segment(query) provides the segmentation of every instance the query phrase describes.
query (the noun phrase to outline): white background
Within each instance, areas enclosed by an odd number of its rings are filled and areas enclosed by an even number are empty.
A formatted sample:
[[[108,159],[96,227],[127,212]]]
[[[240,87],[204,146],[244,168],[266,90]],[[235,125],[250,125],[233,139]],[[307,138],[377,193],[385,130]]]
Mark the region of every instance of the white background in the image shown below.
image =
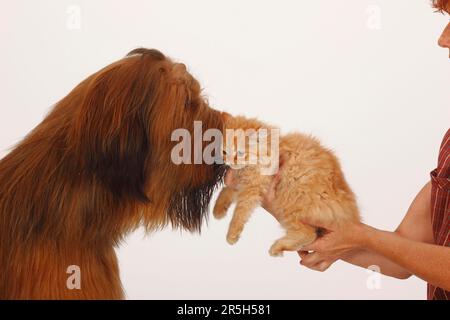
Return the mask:
[[[98,0],[48,1],[1,1],[0,12],[0,157],[39,123],[52,105],[65,95],[84,78],[139,46],[158,48],[168,55],[187,64],[190,70],[200,81],[212,104],[220,110],[254,116],[281,126],[283,131],[298,130],[316,135],[339,154],[348,180],[357,194],[365,222],[379,228],[393,230],[401,220],[414,196],[426,181],[435,165],[440,142],[449,124],[449,75],[448,52],[437,47],[437,39],[449,18],[433,12],[427,0],[389,0],[219,1],[212,0],[168,1],[114,1]],[[252,218],[237,245],[231,248],[225,241],[228,220],[219,222],[211,219],[200,236],[168,230],[145,236],[141,230],[130,235],[118,251],[123,284],[129,299],[156,298],[237,298],[298,299],[324,298],[387,299],[425,299],[425,283],[414,277],[403,281],[382,277],[379,291],[367,288],[368,271],[340,262],[323,274],[300,267],[296,253],[287,254],[284,258],[272,258],[266,253],[272,242],[282,234],[282,230],[264,210],[259,209]],[[77,30],[77,16],[69,5],[76,5],[82,11]]]

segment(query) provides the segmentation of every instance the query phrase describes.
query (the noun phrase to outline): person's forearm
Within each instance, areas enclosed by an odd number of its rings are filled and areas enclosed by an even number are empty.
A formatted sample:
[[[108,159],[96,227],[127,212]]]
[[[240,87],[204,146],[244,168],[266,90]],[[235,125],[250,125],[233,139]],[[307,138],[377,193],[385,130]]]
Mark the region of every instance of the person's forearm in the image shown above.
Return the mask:
[[[406,270],[428,282],[450,291],[450,248],[409,240],[391,232],[381,231],[362,224],[361,243],[362,248],[380,254]]]
[[[406,279],[410,277],[411,273],[407,270],[394,263],[388,259],[377,253],[364,250],[360,249],[355,249],[345,254],[341,259],[346,262],[366,269],[372,266],[377,266],[382,274],[400,279]]]

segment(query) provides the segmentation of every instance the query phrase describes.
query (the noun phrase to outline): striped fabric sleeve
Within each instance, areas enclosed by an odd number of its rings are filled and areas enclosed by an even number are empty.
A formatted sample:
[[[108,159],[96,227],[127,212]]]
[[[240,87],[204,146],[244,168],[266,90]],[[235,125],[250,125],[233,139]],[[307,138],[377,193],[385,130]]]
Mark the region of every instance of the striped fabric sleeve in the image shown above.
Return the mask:
[[[450,247],[450,240],[449,236],[450,232],[450,128],[444,138],[440,148],[437,168],[431,172],[432,191],[431,192],[431,213],[433,232],[435,244]],[[441,299],[446,300],[450,299],[450,292],[438,287],[428,284],[428,299]]]

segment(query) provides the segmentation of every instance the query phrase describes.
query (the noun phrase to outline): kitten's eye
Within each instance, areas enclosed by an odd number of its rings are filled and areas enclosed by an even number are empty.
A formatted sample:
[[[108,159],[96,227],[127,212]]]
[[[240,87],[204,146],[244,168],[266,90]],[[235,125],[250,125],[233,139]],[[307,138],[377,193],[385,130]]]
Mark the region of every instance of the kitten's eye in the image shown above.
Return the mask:
[[[242,151],[238,150],[237,153],[238,156],[243,156],[244,155],[244,151]]]

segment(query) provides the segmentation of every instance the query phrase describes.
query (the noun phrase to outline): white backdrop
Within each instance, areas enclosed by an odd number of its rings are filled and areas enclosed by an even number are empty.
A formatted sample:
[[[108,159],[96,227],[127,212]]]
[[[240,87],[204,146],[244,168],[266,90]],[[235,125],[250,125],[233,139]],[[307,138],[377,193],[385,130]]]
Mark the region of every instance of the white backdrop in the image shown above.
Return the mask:
[[[298,130],[316,135],[337,152],[342,161],[349,182],[357,194],[365,222],[379,228],[393,230],[401,220],[415,194],[427,180],[436,163],[438,147],[449,124],[449,75],[448,52],[437,47],[437,38],[449,19],[432,11],[427,0],[359,0],[245,1],[233,0],[147,1],[73,0],[1,1],[0,20],[0,144],[1,156],[42,120],[48,109],[87,76],[139,46],[158,48],[168,55],[186,63],[191,71],[200,81],[213,106],[235,114],[240,113],[261,118],[281,126],[283,131]],[[217,222],[211,219],[200,236],[168,229],[147,236],[140,230],[132,234],[118,250],[123,284],[129,299],[164,298],[232,298],[303,299],[320,298],[393,299],[425,299],[425,283],[414,277],[404,281],[382,277],[380,289],[371,290],[367,285],[368,271],[340,262],[323,274],[299,267],[297,254],[291,253],[282,258],[271,258],[267,253],[269,246],[282,232],[273,219],[261,208],[252,218],[237,245],[231,248],[224,240],[229,220]]]

